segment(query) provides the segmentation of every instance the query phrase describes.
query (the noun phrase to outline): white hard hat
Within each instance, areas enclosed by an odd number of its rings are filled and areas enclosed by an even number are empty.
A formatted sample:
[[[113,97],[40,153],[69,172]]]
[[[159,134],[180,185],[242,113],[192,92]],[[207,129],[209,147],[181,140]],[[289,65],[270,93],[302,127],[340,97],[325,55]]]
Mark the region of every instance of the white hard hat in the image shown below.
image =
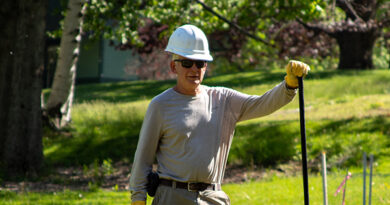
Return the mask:
[[[202,30],[197,27],[193,25],[186,24],[176,29],[170,37],[165,51],[167,51],[190,59],[197,60],[212,61],[213,57],[210,54],[209,50],[208,41],[205,35]]]

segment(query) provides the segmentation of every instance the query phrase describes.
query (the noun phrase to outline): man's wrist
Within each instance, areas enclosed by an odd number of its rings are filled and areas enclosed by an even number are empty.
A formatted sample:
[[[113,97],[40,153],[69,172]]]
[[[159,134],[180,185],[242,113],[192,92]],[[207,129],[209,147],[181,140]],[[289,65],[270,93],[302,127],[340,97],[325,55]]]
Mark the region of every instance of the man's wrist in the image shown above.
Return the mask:
[[[289,89],[294,90],[298,88],[299,87],[293,87],[289,86],[286,82],[286,88]]]
[[[289,85],[288,80],[289,82],[288,76],[285,76],[285,80],[283,81],[285,81],[285,85],[287,89],[293,90],[298,88],[298,86],[293,86]]]
[[[135,201],[130,204],[132,205],[145,205],[146,203],[146,201]]]

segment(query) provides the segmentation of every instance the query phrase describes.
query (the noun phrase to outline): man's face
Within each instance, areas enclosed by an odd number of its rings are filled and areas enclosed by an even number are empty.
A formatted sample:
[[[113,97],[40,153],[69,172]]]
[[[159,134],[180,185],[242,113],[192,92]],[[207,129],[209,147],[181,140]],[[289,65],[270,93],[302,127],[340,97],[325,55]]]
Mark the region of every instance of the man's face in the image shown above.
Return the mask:
[[[189,90],[187,91],[192,91],[196,90],[203,80],[205,72],[207,67],[207,63],[205,62],[198,61],[198,62],[180,56],[177,60],[171,62],[171,71],[177,74],[177,87],[180,89]]]

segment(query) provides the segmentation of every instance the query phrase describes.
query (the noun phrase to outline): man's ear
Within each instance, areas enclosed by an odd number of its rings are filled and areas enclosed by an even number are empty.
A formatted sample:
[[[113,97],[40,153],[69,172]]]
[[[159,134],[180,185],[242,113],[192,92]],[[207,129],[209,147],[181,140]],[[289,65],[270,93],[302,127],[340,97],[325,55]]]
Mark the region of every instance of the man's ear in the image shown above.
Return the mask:
[[[173,73],[177,74],[176,65],[174,61],[172,60],[170,63],[170,69]]]

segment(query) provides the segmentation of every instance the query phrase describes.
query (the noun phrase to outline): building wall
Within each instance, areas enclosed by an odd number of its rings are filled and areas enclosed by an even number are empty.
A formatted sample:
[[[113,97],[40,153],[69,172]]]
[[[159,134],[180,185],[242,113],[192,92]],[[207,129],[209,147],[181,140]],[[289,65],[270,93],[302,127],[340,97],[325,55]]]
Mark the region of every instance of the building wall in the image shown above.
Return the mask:
[[[109,41],[105,40],[102,43],[103,50],[102,55],[103,60],[102,65],[101,82],[112,81],[135,80],[136,76],[126,73],[126,65],[133,62],[137,60],[136,56],[134,56],[131,50],[127,50],[123,51],[115,49],[115,47],[109,45]]]
[[[120,81],[135,80],[138,78],[134,75],[127,74],[125,70],[127,65],[137,61],[137,57],[133,55],[131,50],[121,51],[122,50],[117,50],[112,46],[109,45],[109,41],[107,40],[92,41],[87,39],[85,41],[83,38],[81,45],[77,71],[77,83],[103,82]]]

